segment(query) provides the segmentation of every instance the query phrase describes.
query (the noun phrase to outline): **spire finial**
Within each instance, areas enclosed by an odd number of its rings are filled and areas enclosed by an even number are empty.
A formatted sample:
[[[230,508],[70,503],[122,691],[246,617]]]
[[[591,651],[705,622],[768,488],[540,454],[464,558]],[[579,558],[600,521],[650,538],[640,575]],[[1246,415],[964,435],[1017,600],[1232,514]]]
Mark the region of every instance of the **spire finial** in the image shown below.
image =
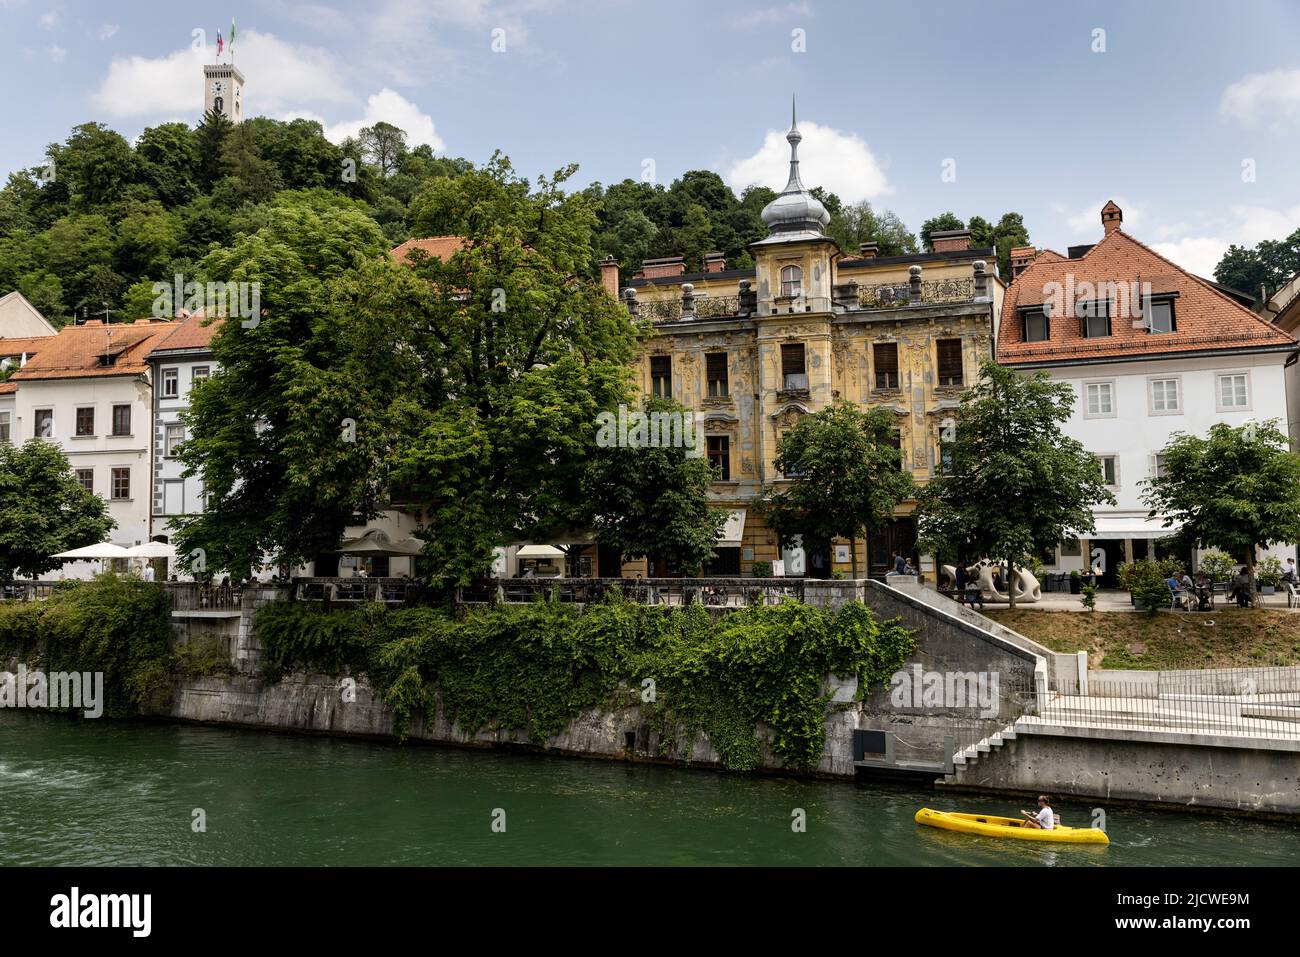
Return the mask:
[[[792,119],[791,128],[792,130],[797,127],[796,116],[795,101],[796,99],[795,94],[792,93]]]

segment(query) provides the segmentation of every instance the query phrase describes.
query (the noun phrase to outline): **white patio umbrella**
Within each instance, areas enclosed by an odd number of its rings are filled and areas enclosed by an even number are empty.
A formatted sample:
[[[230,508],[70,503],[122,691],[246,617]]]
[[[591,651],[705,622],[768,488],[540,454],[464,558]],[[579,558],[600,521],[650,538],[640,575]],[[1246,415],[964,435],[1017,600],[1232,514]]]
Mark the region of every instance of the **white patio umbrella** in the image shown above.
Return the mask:
[[[149,541],[126,549],[123,557],[132,557],[152,559],[157,558],[165,558],[171,560],[176,558],[175,546],[171,544],[153,541]]]
[[[51,557],[73,560],[124,558],[129,557],[130,553],[124,547],[108,542],[85,546],[58,553]]]

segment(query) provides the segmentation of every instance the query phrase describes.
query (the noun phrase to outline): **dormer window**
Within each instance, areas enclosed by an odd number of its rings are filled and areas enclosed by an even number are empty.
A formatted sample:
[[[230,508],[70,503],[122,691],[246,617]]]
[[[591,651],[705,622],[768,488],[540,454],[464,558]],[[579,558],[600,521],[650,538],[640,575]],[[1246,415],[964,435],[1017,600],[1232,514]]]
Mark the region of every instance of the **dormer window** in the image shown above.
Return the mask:
[[[800,267],[791,265],[783,267],[780,272],[780,294],[782,298],[795,298],[801,295],[802,271]]]
[[[1112,309],[1110,299],[1097,299],[1095,300],[1079,301],[1076,306],[1076,315],[1081,319],[1081,333],[1086,338],[1098,338],[1110,336],[1112,332],[1111,325]]]
[[[1165,334],[1175,332],[1174,303],[1172,299],[1162,299],[1149,302],[1146,306],[1146,329],[1148,333]]]
[[[1025,342],[1033,342],[1048,341],[1050,337],[1050,321],[1045,308],[1036,308],[1038,309],[1027,310],[1022,314],[1023,326],[1023,338]]]

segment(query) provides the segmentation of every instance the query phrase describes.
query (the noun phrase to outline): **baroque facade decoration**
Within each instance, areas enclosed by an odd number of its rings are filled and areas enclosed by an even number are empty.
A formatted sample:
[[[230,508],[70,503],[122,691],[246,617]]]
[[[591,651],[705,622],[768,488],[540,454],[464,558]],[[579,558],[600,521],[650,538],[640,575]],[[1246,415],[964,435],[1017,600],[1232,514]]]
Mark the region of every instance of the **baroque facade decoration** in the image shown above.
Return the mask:
[[[705,274],[685,275],[681,257],[649,261],[620,294],[631,312],[652,321],[656,335],[646,342],[638,363],[637,382],[643,395],[666,394],[693,411],[703,412],[708,453],[720,472],[710,494],[715,505],[731,513],[713,573],[750,575],[755,561],[783,562],[783,572],[823,577],[851,570],[846,541],[835,543],[827,555],[805,555],[800,548],[783,549],[751,505],[763,488],[788,481],[775,469],[777,441],[803,417],[842,399],[895,412],[902,465],[924,484],[939,466],[941,432],[961,393],[974,382],[980,365],[993,357],[1003,290],[993,249],[970,249],[965,231],[934,234],[934,253],[879,258],[872,242],[850,258],[825,232],[830,214],[802,182],[797,149],[802,138],[792,117],[789,183],[761,214],[770,234],[750,247],[756,267],[729,271],[719,254],[709,255]],[[871,575],[884,575],[893,549],[909,554],[931,575],[934,562],[915,553],[914,502],[907,502],[867,542]],[[606,287],[614,294],[619,288],[616,263],[601,264]],[[658,574],[668,571],[639,563],[625,566],[622,572]],[[858,566],[864,569],[868,557],[859,543]]]

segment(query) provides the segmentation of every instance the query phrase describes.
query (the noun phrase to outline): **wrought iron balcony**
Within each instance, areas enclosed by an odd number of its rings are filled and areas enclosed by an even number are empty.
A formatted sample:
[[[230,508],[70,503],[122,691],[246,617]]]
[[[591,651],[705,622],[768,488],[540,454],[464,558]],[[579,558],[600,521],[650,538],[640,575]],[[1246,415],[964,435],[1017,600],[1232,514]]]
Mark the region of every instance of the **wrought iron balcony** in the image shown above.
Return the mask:
[[[974,298],[975,283],[973,278],[954,278],[920,282],[920,304],[935,304],[967,302]],[[890,283],[859,285],[858,289],[860,308],[866,309],[906,307],[910,302],[910,284],[906,281]]]

